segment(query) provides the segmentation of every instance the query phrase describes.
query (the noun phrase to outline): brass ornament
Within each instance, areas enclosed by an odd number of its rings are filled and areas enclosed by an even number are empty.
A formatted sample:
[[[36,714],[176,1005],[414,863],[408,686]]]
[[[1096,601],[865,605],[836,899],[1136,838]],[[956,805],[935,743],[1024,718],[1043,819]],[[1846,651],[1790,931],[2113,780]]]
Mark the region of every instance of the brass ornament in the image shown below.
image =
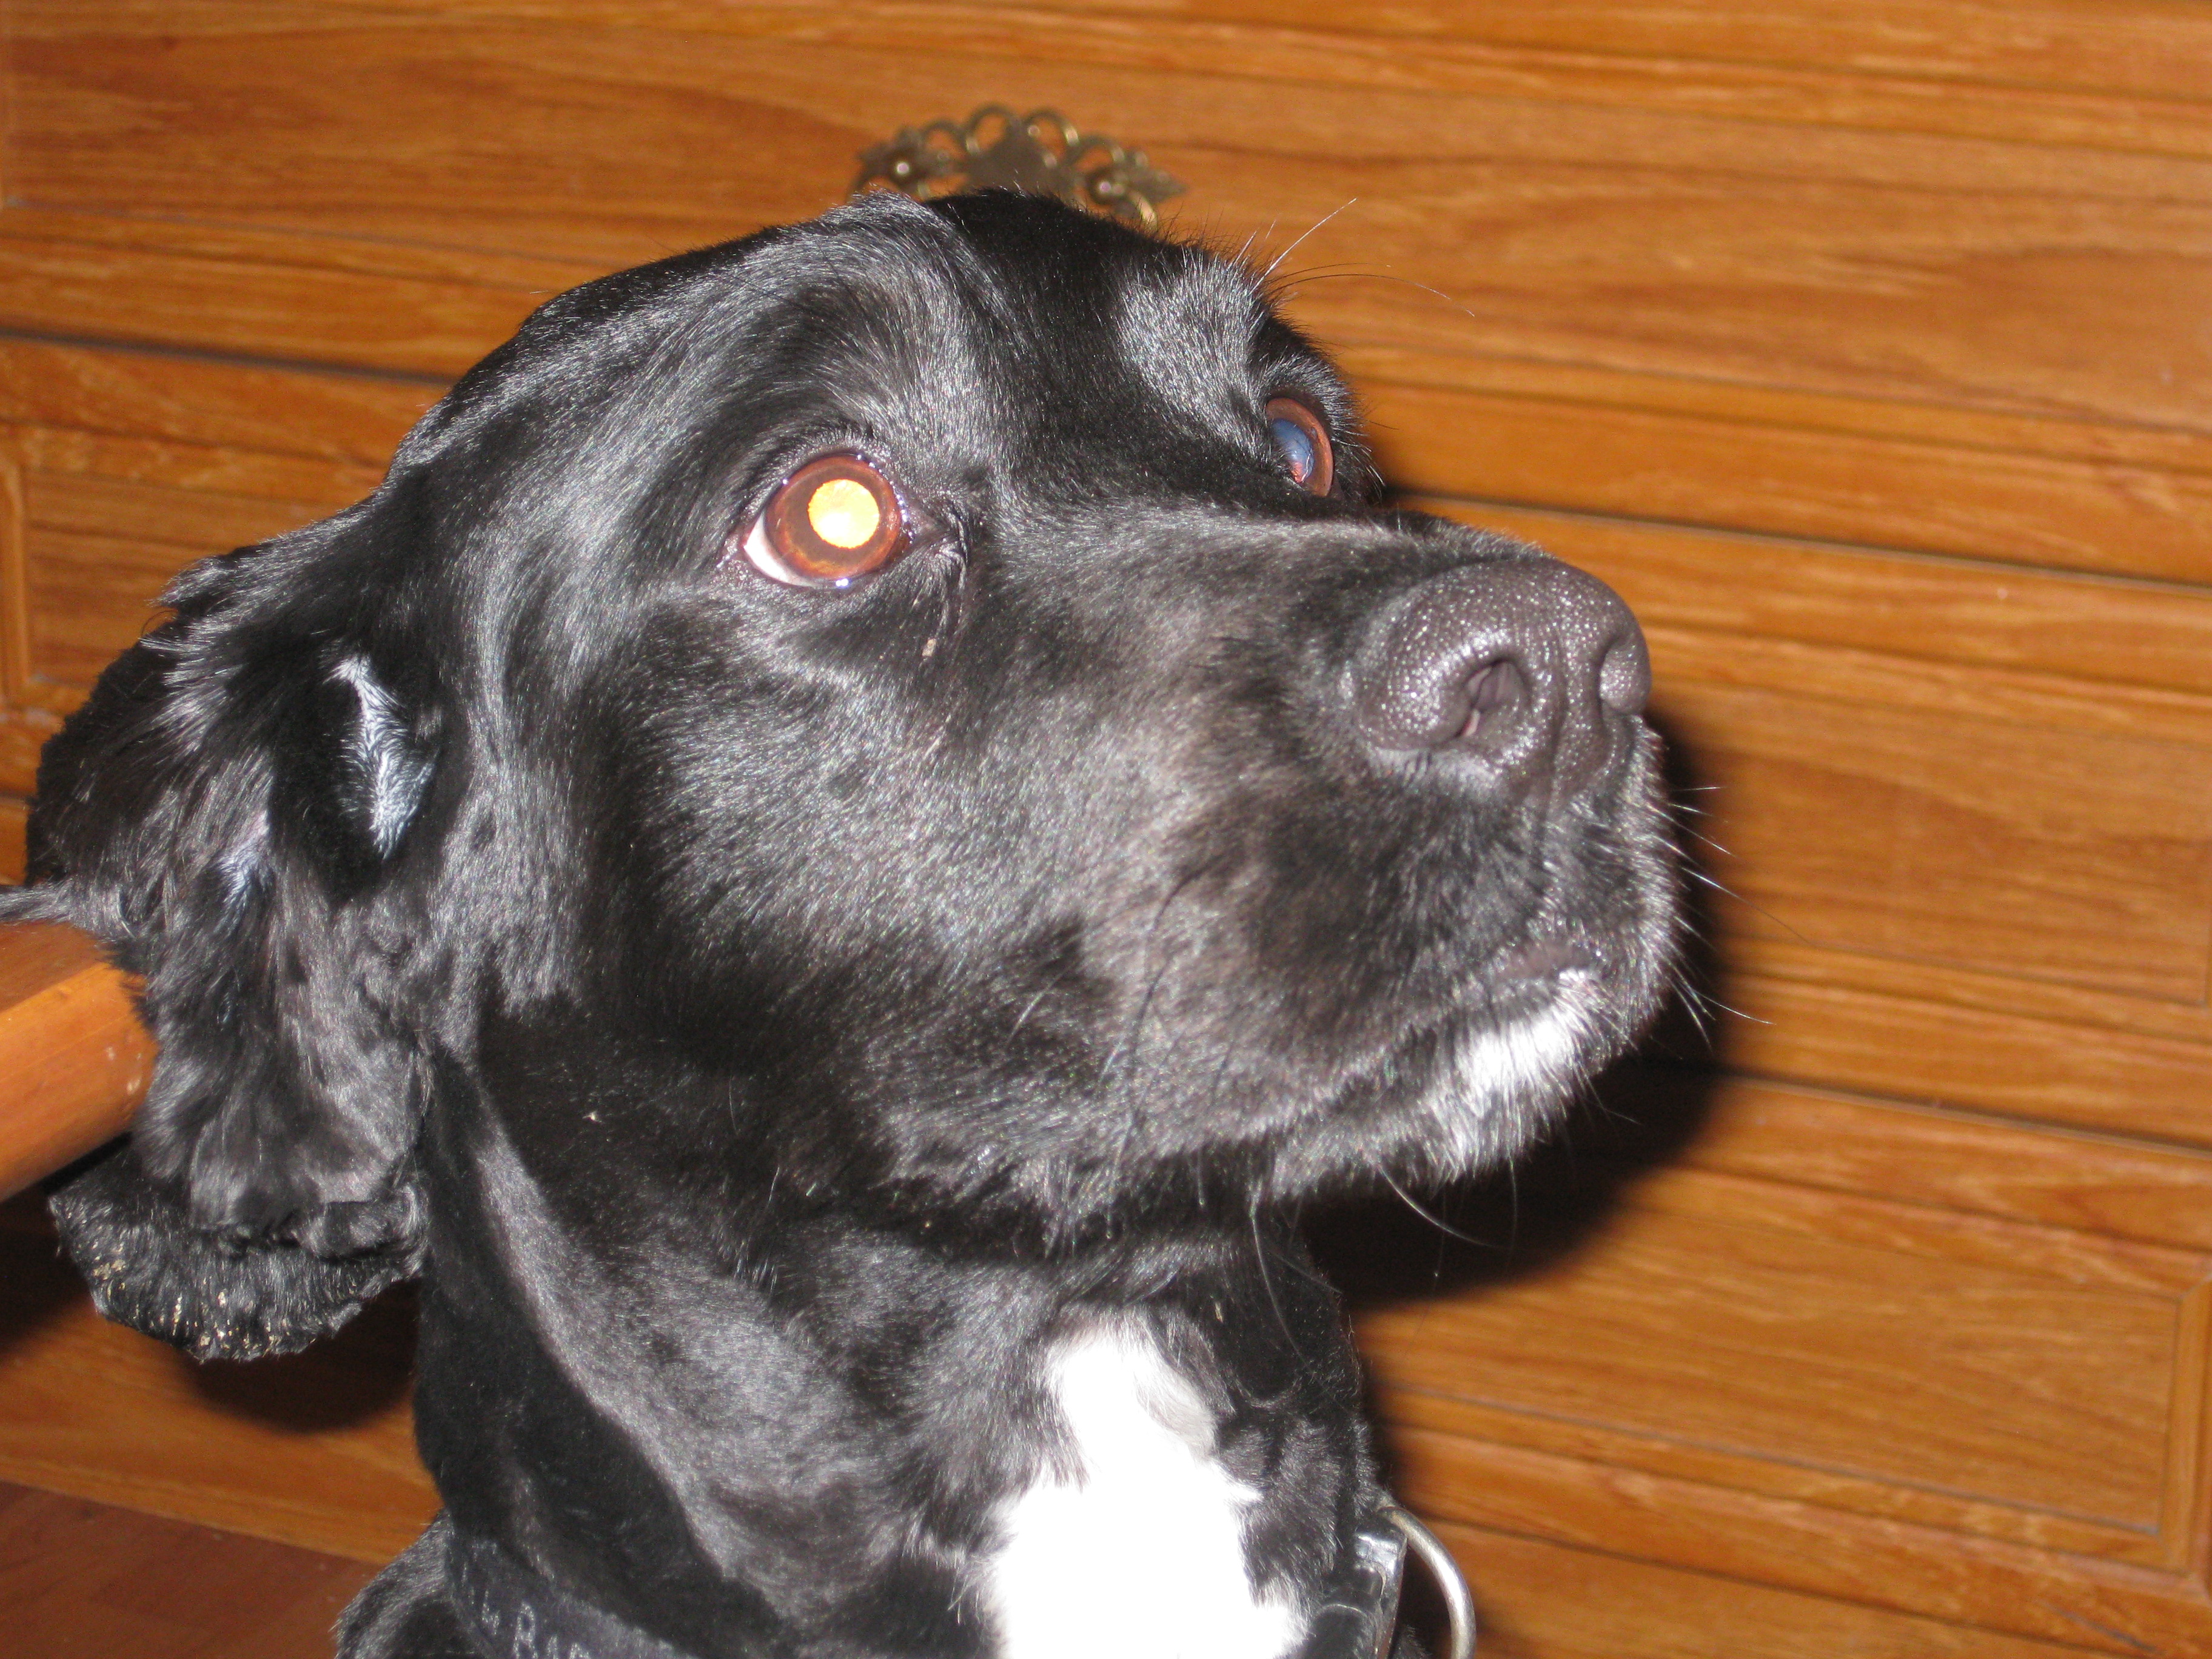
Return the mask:
[[[885,186],[925,201],[964,191],[1003,187],[1052,197],[1073,205],[1115,216],[1148,231],[1158,228],[1157,204],[1185,190],[1179,181],[1152,167],[1143,151],[1128,149],[1101,135],[1084,133],[1058,112],[1042,108],[1018,117],[1004,106],[986,105],[963,124],[943,119],[900,130],[890,140],[864,151],[853,193]]]

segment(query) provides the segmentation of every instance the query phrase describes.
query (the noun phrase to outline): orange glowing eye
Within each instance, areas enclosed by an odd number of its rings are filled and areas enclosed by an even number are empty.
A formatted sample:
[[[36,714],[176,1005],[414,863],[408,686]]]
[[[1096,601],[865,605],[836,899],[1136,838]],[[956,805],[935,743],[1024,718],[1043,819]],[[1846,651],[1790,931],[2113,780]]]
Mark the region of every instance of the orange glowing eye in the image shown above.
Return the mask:
[[[884,568],[906,550],[907,524],[896,492],[881,471],[854,456],[836,453],[806,463],[781,484],[744,534],[743,550],[749,562],[771,579],[798,586],[841,586]]]
[[[1271,436],[1287,466],[1293,481],[1312,494],[1323,496],[1330,493],[1334,480],[1333,449],[1325,427],[1318,416],[1300,399],[1280,396],[1268,401],[1264,410]]]

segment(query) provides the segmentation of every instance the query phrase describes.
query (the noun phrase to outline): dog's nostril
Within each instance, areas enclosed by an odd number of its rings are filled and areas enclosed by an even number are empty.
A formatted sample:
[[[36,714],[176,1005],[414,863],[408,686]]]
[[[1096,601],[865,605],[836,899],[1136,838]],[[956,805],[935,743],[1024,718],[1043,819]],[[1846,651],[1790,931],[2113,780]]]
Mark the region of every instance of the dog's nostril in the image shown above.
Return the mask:
[[[1510,659],[1500,659],[1481,666],[1467,680],[1468,714],[1455,736],[1459,741],[1473,739],[1482,728],[1486,718],[1494,725],[1522,701],[1525,689],[1522,676]]]
[[[1601,699],[1607,708],[1622,714],[1640,714],[1648,701],[1651,683],[1648,649],[1641,630],[1631,622],[1629,631],[1614,638],[1606,649],[1600,668],[1598,684]]]

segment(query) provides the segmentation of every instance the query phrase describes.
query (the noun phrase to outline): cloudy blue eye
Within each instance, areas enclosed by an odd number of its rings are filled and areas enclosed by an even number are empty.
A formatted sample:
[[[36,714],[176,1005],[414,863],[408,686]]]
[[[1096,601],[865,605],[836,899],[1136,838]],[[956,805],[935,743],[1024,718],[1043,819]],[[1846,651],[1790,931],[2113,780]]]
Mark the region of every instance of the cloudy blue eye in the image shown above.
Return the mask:
[[[1270,422],[1271,434],[1289,464],[1293,478],[1303,483],[1316,470],[1320,458],[1311,436],[1304,426],[1288,416],[1279,416]]]
[[[1328,434],[1318,416],[1301,400],[1280,396],[1267,402],[1265,410],[1271,436],[1283,457],[1293,482],[1315,495],[1328,495],[1333,484],[1333,454]]]

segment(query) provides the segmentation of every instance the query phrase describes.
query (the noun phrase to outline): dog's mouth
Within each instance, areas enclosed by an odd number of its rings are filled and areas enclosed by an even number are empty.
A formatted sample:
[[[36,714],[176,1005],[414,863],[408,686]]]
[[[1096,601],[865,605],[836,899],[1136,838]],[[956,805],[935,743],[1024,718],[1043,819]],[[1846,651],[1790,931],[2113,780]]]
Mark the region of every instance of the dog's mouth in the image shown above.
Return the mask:
[[[1468,1024],[1504,1026],[1566,1002],[1595,1015],[1617,1004],[1625,1007],[1643,995],[1641,931],[1637,915],[1593,913],[1591,907],[1555,890],[1542,897],[1519,927],[1487,950],[1469,954],[1445,968],[1440,1006]]]
[[[1597,969],[1597,960],[1589,948],[1565,938],[1540,938],[1505,952],[1491,969],[1491,980],[1503,987],[1516,987],[1519,984],[1557,984],[1568,978],[1587,978]]]
[[[1455,1022],[1457,1044],[1525,1046],[1533,1042],[1545,1054],[1544,1072],[1580,1071],[1585,1050],[1604,1045],[1604,1033],[1618,1023],[1617,1006],[1634,994],[1605,964],[1606,953],[1595,944],[1564,935],[1536,937],[1500,952],[1471,978]]]
[[[1409,1158],[1413,1172],[1453,1176],[1513,1154],[1545,1130],[1583,1082],[1618,1054],[1647,1017],[1660,971],[1634,924],[1592,928],[1560,919],[1500,951],[1468,971],[1453,1010],[1438,1024],[1409,1036],[1382,1069],[1403,1079],[1400,1086],[1382,1085],[1382,1097],[1393,1100],[1397,1157]]]
[[[1500,994],[1551,992],[1571,983],[1587,983],[1596,976],[1599,964],[1594,953],[1585,945],[1564,938],[1537,939],[1504,951],[1491,966],[1486,978]]]

